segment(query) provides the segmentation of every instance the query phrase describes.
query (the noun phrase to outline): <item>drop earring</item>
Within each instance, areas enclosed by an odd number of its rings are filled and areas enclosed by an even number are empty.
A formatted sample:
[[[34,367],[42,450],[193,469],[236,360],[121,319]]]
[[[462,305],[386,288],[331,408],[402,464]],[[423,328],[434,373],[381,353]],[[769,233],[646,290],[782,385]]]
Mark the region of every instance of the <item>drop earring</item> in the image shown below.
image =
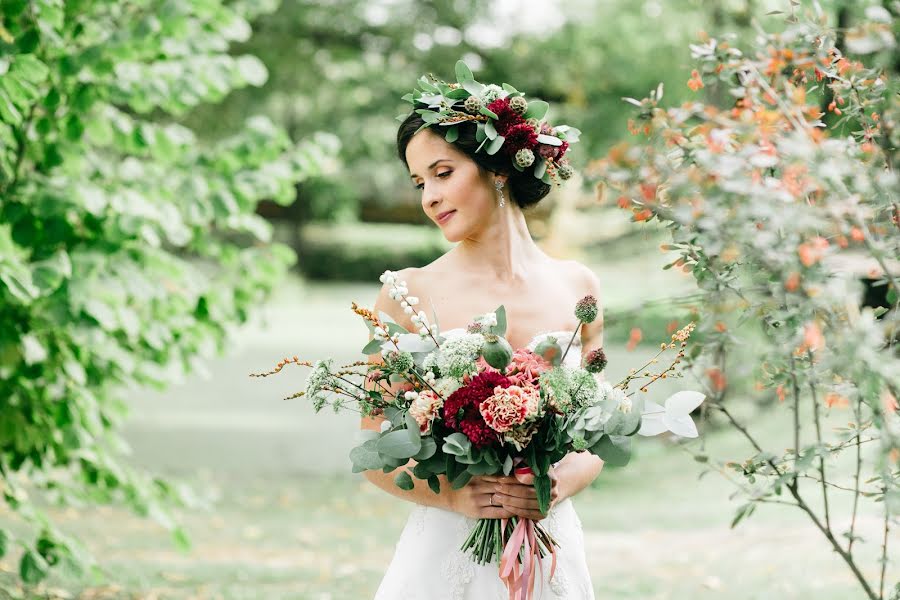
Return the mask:
[[[499,206],[504,208],[505,204],[505,198],[503,192],[504,182],[498,179],[495,183],[495,187],[499,195]]]

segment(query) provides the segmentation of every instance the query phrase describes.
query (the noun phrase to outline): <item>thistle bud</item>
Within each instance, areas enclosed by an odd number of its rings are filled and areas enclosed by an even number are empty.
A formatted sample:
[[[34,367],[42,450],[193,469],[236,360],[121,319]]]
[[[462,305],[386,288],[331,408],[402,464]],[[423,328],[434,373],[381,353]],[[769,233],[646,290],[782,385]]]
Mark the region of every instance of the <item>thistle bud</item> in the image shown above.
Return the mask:
[[[604,370],[608,363],[607,358],[602,348],[598,348],[588,353],[584,360],[584,369],[591,373],[599,373]]]
[[[409,352],[403,352],[391,351],[385,358],[385,362],[390,369],[395,372],[406,372],[413,368],[414,364],[414,360],[412,356]]]
[[[580,299],[576,305],[575,312],[576,319],[584,323],[592,323],[598,315],[598,308],[596,298],[590,294]]]

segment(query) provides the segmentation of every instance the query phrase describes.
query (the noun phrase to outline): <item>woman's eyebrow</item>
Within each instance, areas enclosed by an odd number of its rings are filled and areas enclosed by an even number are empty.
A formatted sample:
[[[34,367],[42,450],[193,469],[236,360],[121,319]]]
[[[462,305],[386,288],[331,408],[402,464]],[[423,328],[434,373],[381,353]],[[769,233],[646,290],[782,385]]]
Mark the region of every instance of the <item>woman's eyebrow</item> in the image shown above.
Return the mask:
[[[446,159],[442,158],[435,161],[428,166],[427,170],[431,170],[432,169],[439,163],[444,161],[451,162],[453,161],[450,159]],[[418,176],[415,174],[411,174],[410,178],[414,178]]]

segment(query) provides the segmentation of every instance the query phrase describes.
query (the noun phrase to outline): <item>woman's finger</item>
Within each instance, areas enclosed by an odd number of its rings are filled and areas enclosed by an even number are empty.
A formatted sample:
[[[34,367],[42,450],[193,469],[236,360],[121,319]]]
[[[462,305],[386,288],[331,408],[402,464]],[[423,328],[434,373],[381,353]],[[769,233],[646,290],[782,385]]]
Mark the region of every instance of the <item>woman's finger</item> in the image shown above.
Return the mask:
[[[501,506],[497,507],[486,507],[482,509],[481,518],[490,519],[509,519],[516,514]]]
[[[517,517],[529,519],[535,521],[540,521],[547,517],[538,510],[531,510],[514,508],[510,507],[508,510]]]
[[[498,486],[498,491],[501,493],[521,498],[535,499],[537,495],[536,491],[533,486],[518,484],[502,484]]]
[[[499,493],[494,495],[494,500],[495,504],[500,504],[507,508],[513,508],[527,510],[538,510],[539,508],[538,502],[534,499],[529,499],[512,496],[505,494]]]

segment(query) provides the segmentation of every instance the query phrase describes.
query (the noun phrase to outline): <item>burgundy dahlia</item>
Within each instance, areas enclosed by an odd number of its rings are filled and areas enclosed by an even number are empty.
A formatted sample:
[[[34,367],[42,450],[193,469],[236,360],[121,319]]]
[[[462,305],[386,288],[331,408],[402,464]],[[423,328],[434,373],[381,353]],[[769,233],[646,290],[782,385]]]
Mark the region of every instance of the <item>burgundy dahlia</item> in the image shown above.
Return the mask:
[[[584,368],[591,373],[599,373],[604,370],[608,363],[607,358],[602,348],[600,348],[590,351],[584,359]]]
[[[442,408],[442,414],[445,425],[452,430],[464,433],[476,448],[482,448],[487,446],[498,439],[497,433],[488,426],[480,412],[480,406],[482,402],[493,395],[495,387],[508,388],[511,384],[508,378],[498,373],[484,372],[473,377],[469,383],[452,393],[445,401]]]
[[[487,108],[496,114],[498,118],[494,123],[494,126],[499,135],[506,137],[511,127],[525,123],[524,119],[510,107],[508,98],[500,98],[489,104]]]
[[[524,122],[512,126],[507,129],[503,146],[510,155],[513,155],[520,150],[525,149],[532,149],[537,146],[537,135],[531,126]]]

